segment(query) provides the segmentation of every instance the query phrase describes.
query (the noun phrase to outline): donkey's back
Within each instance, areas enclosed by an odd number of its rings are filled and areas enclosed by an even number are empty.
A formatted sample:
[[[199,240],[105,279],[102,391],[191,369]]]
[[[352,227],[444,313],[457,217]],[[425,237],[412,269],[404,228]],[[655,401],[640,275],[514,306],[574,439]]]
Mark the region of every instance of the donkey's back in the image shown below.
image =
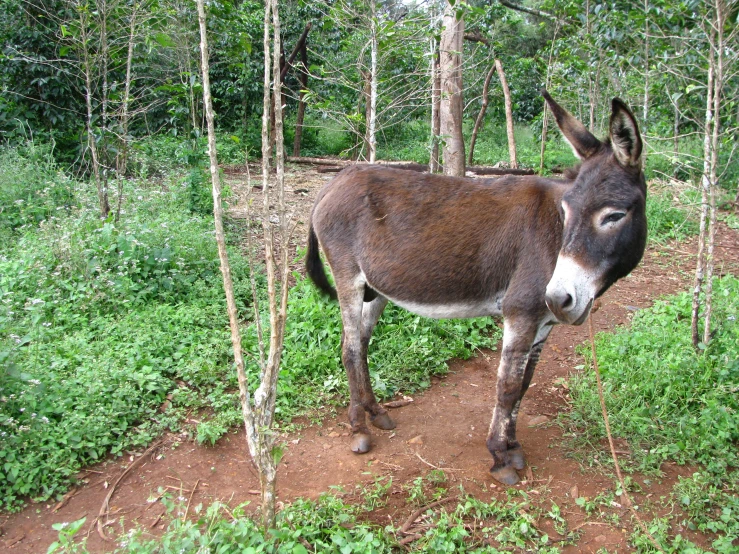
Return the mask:
[[[526,284],[529,292],[537,288],[540,306],[545,310],[544,292],[560,246],[562,224],[557,206],[559,199],[572,182],[550,180],[532,176],[491,179],[450,178],[377,166],[353,166],[346,169],[324,187],[318,195],[312,216],[312,229],[324,250],[338,287],[355,286],[360,282],[367,288],[414,312],[431,317],[471,317],[500,314],[502,299],[509,284],[518,277],[535,280]]]

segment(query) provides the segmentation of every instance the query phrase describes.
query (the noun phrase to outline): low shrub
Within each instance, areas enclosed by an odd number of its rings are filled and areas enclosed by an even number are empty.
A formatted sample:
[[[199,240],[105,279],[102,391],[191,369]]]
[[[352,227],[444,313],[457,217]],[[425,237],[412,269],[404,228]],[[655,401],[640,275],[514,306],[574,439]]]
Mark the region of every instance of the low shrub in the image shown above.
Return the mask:
[[[32,142],[27,142],[21,146],[0,148],[0,232],[10,238],[13,231],[18,231],[21,227],[37,225],[63,210],[67,210],[76,205],[75,190],[76,184],[61,172],[54,161],[52,148],[47,145],[38,145]],[[3,240],[0,252],[7,246],[8,241]]]
[[[692,347],[690,330],[691,294],[684,293],[657,302],[653,307],[638,312],[629,328],[598,336],[596,345],[613,435],[630,441],[635,466],[644,470],[656,470],[663,461],[670,460],[680,463],[701,463],[714,477],[725,475],[728,467],[739,465],[736,443],[739,437],[739,279],[729,275],[714,281],[713,339],[697,353]],[[573,408],[564,418],[581,439],[594,442],[605,435],[592,371],[574,375],[571,383]]]

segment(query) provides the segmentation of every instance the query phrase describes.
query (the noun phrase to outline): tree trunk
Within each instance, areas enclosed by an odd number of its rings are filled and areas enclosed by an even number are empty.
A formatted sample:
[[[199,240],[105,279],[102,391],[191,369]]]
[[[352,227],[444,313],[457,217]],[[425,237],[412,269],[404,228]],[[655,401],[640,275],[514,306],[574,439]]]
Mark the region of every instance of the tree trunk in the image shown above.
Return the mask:
[[[193,79],[191,78],[188,81],[190,104],[190,109],[191,123],[193,132],[200,131],[200,126],[198,125],[197,106],[197,100],[195,96]],[[185,48],[186,56],[186,60],[188,71],[191,77],[193,76],[194,72],[189,48]]]
[[[717,218],[718,175],[719,153],[720,144],[719,139],[721,118],[720,113],[724,77],[723,64],[725,47],[723,34],[726,16],[726,5],[723,0],[716,0],[714,6],[715,26],[716,34],[715,55],[708,58],[715,61],[715,69],[713,103],[713,120],[711,144],[708,237],[706,257],[706,269],[704,303],[705,301],[703,343],[707,345],[711,339],[710,330],[712,311],[712,282],[714,270],[714,257],[715,237]]]
[[[515,169],[518,168],[516,147],[514,131],[511,96],[507,81],[504,73],[501,61],[498,59],[495,60],[495,66],[499,76],[503,90],[504,95],[506,119],[506,126],[508,142],[509,154],[511,168]]]
[[[133,58],[135,33],[138,10],[140,4],[134,3],[130,17],[128,44],[126,63],[126,71],[123,100],[121,110],[121,149],[118,163],[117,164],[118,194],[115,221],[119,221],[122,206],[123,192],[123,178],[125,178],[127,171],[129,140],[128,132],[130,115],[129,116],[131,86],[132,80],[132,64]]]
[[[108,202],[108,190],[110,161],[108,141],[109,137],[108,127],[109,125],[109,111],[108,56],[108,37],[107,24],[108,6],[107,1],[103,0],[98,2],[98,8],[100,15],[100,53],[101,71],[103,79],[101,105],[101,132],[102,146],[101,151],[98,152],[98,156],[101,161],[101,172],[102,186],[106,193],[106,202]],[[108,205],[108,213],[110,209]]]
[[[360,75],[363,81],[362,97],[364,101],[365,120],[365,127],[363,137],[363,144],[362,151],[358,153],[357,159],[362,156],[366,159],[368,159],[370,150],[369,137],[369,124],[371,117],[371,74],[365,71],[360,71]]]
[[[305,109],[304,92],[307,88],[308,84],[307,47],[304,41],[301,50],[301,66],[299,80],[300,85],[299,98],[293,149],[293,156],[296,157],[300,156]]]
[[[485,79],[482,94],[482,104],[476,120],[470,142],[468,160],[468,164],[472,166],[474,157],[474,150],[477,136],[482,124],[488,105],[488,98],[489,86],[492,76],[496,70],[496,63],[494,63],[488,72]]]
[[[679,158],[679,127],[680,115],[678,101],[679,103],[679,97],[675,95],[673,103],[674,107],[673,132],[673,153],[676,163]]]
[[[377,28],[377,21],[376,2],[373,0],[371,2],[371,61],[370,84],[370,104],[368,126],[369,162],[374,163],[376,159],[376,126],[377,104],[377,83],[378,79],[377,70],[378,43]]]
[[[88,148],[90,152],[92,161],[93,178],[97,189],[100,214],[102,219],[106,219],[110,211],[110,207],[108,197],[108,192],[101,179],[100,163],[96,140],[94,135],[92,97],[93,93],[92,88],[92,77],[91,73],[92,69],[88,44],[88,23],[82,10],[80,10],[79,15],[81,39],[83,59],[83,70],[85,82],[86,124],[86,128],[88,139]]]
[[[439,156],[440,117],[440,110],[441,90],[439,64],[439,54],[435,38],[432,40],[431,71],[431,142],[431,151],[429,167],[430,173],[437,173],[441,170],[441,166]]]
[[[714,104],[713,100],[715,71],[715,60],[713,46],[713,37],[710,38],[709,63],[707,79],[707,96],[704,128],[703,174],[701,178],[701,208],[699,228],[699,240],[696,269],[694,284],[691,315],[691,335],[694,348],[698,350],[700,339],[698,327],[699,321],[699,312],[701,304],[700,297],[703,285],[706,267],[706,242],[707,222],[709,210],[709,200],[711,185],[712,133],[713,120],[715,116],[713,112]]]
[[[213,190],[216,235],[227,303],[243,418],[245,424],[249,451],[259,472],[262,494],[262,523],[265,529],[273,528],[275,513],[275,490],[276,468],[280,455],[275,448],[274,435],[271,431],[274,413],[277,377],[279,372],[284,333],[284,324],[287,312],[288,276],[289,271],[287,242],[289,226],[284,195],[284,161],[280,69],[279,65],[280,45],[280,27],[276,0],[269,0],[265,8],[264,31],[264,86],[262,132],[262,176],[264,201],[261,216],[264,239],[270,321],[269,350],[265,359],[264,344],[260,342],[260,384],[254,394],[254,404],[252,409],[243,360],[238,316],[228,260],[222,221],[223,217],[210,85],[204,0],[197,0],[201,42],[204,101],[208,131],[210,168]],[[275,106],[275,134],[277,174],[275,187],[277,194],[277,214],[270,213],[273,192],[268,185],[269,161],[271,148],[268,141],[270,96]],[[272,223],[274,215],[278,216],[281,247],[279,293],[276,273],[274,229]],[[274,32],[274,56],[270,61],[270,7]],[[274,84],[274,94],[270,95],[270,79]],[[259,313],[254,316],[259,320]]]
[[[216,239],[218,250],[229,319],[234,357],[238,380],[240,402],[250,450],[253,457],[252,438],[259,435],[254,419],[247,383],[241,346],[241,337],[233,284],[226,246],[223,219],[220,178],[217,160],[214,124],[214,118],[210,88],[207,34],[205,17],[204,0],[196,0],[201,40],[200,47],[201,51],[204,104],[206,115],[208,138],[208,148],[214,207],[214,219]],[[255,458],[255,463],[262,474],[262,470],[259,459]],[[265,12],[270,13],[268,7]]]
[[[548,132],[548,106],[547,102],[544,102],[544,108],[542,118],[542,130],[541,139],[539,175],[543,175],[544,159],[546,148],[546,144]],[[548,91],[551,85],[553,55],[555,43],[560,26],[558,21],[551,42],[546,74],[545,87]]]
[[[595,119],[595,112],[594,81],[592,71],[592,54],[590,48],[587,49],[587,57],[588,97],[589,125],[589,130],[594,133]],[[586,0],[585,8],[586,12],[586,22],[585,27],[587,40],[591,40],[591,32],[590,1]]]
[[[644,67],[645,73],[644,82],[643,105],[642,128],[642,134],[646,135],[648,127],[649,90],[650,81],[649,60],[649,5],[649,0],[644,0],[644,14],[645,18],[644,29]]]
[[[546,144],[548,133],[548,106],[545,102],[542,118],[542,130],[541,137],[540,156],[540,160],[539,175],[543,175],[544,159],[546,148]]]
[[[443,167],[445,175],[464,176],[465,171],[464,141],[462,132],[463,100],[462,65],[462,57],[464,30],[464,19],[457,19],[456,15],[457,9],[448,0],[444,14],[440,48],[441,94],[440,111],[440,131],[444,140],[443,155]]]
[[[304,29],[293,50],[285,63],[284,63],[284,56],[281,62],[281,66],[280,79],[283,84],[285,79],[285,78],[296,57],[298,52],[302,52],[305,48],[308,33],[312,27],[312,23],[309,22]]]

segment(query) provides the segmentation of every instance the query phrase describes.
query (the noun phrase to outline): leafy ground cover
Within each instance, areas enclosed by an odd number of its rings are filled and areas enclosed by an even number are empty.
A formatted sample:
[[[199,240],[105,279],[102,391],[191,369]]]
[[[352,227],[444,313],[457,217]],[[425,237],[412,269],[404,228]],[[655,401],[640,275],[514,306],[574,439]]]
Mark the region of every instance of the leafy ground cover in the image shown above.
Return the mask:
[[[118,537],[118,553],[218,552],[223,553],[278,553],[301,554],[309,552],[343,553],[352,552],[374,553],[397,552],[410,528],[416,541],[409,547],[412,551],[436,553],[467,552],[494,554],[513,551],[555,554],[576,539],[578,533],[569,531],[555,502],[544,509],[533,503],[526,493],[511,490],[505,500],[485,502],[466,495],[463,489],[450,489],[443,472],[432,471],[403,492],[405,500],[410,506],[420,503],[424,524],[420,528],[413,526],[403,529],[390,525],[382,527],[367,521],[368,514],[388,503],[392,479],[380,479],[372,485],[351,491],[338,490],[322,495],[317,501],[297,500],[279,512],[275,527],[266,532],[249,518],[243,505],[233,509],[218,501],[207,507],[194,506],[197,519],[182,519],[186,505],[167,494],[164,499],[171,521],[163,535],[155,540],[147,539],[142,529],[135,529]],[[51,551],[68,550],[87,552],[84,540],[75,544],[73,540],[84,522],[78,521],[65,526],[58,525],[59,539]],[[539,524],[547,519],[566,539],[555,539],[540,529]],[[432,502],[442,497],[442,504]]]
[[[28,213],[41,214],[18,226],[12,213],[3,228],[14,240],[3,242],[0,260],[0,362],[3,366],[0,396],[0,507],[17,508],[26,498],[47,499],[64,491],[82,466],[147,442],[166,429],[179,429],[187,412],[206,410],[196,438],[212,443],[239,419],[235,377],[230,365],[230,348],[220,274],[210,219],[193,206],[190,176],[172,177],[157,187],[137,182],[126,183],[124,208],[120,222],[98,220],[91,188],[70,180],[45,158],[41,162],[21,150],[5,150],[0,175],[15,171],[19,180],[8,193],[41,189],[37,196],[26,196],[20,205]],[[292,293],[283,370],[280,382],[278,417],[282,422],[345,398],[346,385],[338,354],[338,308],[321,300],[311,285],[300,277]],[[497,329],[490,321],[428,321],[396,309],[388,309],[375,334],[373,383],[383,397],[429,385],[429,374],[445,372],[447,359],[470,356],[476,348],[495,346]],[[249,320],[248,264],[239,248],[231,247],[231,257],[242,319]],[[60,211],[43,191],[58,188],[70,191]],[[256,350],[254,335],[247,335],[245,344]],[[229,240],[239,241],[234,227]]]
[[[664,461],[694,465],[699,468],[691,477],[682,479],[664,505],[683,508],[688,516],[677,522],[685,528],[713,533],[712,546],[716,552],[736,552],[735,544],[739,537],[739,494],[737,487],[739,460],[736,447],[739,435],[739,279],[730,274],[714,281],[714,329],[710,343],[697,352],[693,349],[690,337],[691,296],[688,292],[658,301],[652,308],[638,312],[630,326],[611,334],[599,335],[596,342],[599,364],[604,378],[604,391],[614,437],[629,441],[631,455],[628,469],[657,475]],[[572,378],[572,411],[564,415],[564,419],[580,447],[586,443],[592,448],[597,448],[605,434],[592,372],[582,372]],[[698,552],[697,547],[680,535],[669,537],[668,518],[657,518],[652,525],[652,531],[676,552]],[[645,537],[637,535],[635,542],[646,552],[651,548]]]

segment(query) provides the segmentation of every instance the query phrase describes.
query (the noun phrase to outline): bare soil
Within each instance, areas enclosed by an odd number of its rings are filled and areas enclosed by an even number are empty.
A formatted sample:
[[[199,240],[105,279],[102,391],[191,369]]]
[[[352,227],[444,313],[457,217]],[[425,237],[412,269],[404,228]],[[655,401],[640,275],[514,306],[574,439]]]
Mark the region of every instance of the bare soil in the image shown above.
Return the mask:
[[[486,351],[467,361],[451,360],[449,376],[433,379],[431,389],[416,396],[410,405],[391,411],[398,427],[393,431],[374,430],[373,450],[361,457],[350,452],[345,410],[316,424],[305,421],[302,430],[283,436],[288,448],[278,473],[278,498],[285,503],[299,497],[314,498],[338,485],[346,489],[348,500],[362,501],[351,494],[357,484],[371,484],[378,476],[393,476],[388,505],[368,516],[374,523],[400,526],[414,509],[400,492],[415,479],[441,467],[449,480],[449,488],[462,484],[467,492],[483,500],[506,499],[506,488],[494,483],[488,472],[492,460],[484,445],[494,397],[499,352]],[[556,326],[542,354],[533,383],[523,403],[518,427],[529,465],[516,488],[528,491],[531,500],[549,509],[554,501],[561,509],[570,529],[578,529],[581,535],[575,546],[565,546],[564,552],[629,551],[628,538],[634,527],[627,509],[614,504],[612,511],[620,519],[589,516],[574,501],[574,495],[591,499],[613,488],[614,481],[603,453],[569,450],[562,429],[553,423],[555,416],[568,409],[568,378],[584,362],[574,349],[588,339],[587,325],[583,327]],[[199,446],[180,435],[167,436],[120,481],[111,500],[109,535],[138,525],[155,536],[166,526],[167,518],[162,502],[152,502],[163,488],[187,500],[192,507],[220,500],[233,505],[248,501],[257,506],[259,482],[248,456],[243,429],[224,436],[215,447]],[[57,535],[51,524],[87,518],[88,549],[93,552],[112,551],[116,543],[103,541],[92,525],[113,482],[141,455],[140,451],[84,470],[84,485],[70,492],[62,503],[31,504],[20,513],[2,516],[0,550],[16,552],[44,552]],[[686,289],[692,276],[696,246],[695,241],[650,248],[638,269],[610,289],[593,319],[598,332],[628,324],[634,312],[652,304],[656,298]],[[289,203],[296,211],[295,243],[304,243],[311,202],[320,186],[333,176],[293,167],[287,177]],[[660,512],[659,499],[668,495],[679,476],[689,475],[693,469],[665,463],[661,477],[644,482],[644,476],[632,476],[644,489],[635,499],[647,518]],[[739,233],[722,226],[716,248],[719,272],[739,274]],[[233,217],[245,217],[243,205],[246,190],[242,174],[229,170],[227,181],[242,202],[232,208]],[[555,539],[559,536],[548,519],[540,521],[541,529]],[[707,540],[682,529],[683,535],[703,544]],[[618,444],[623,457],[629,456],[627,444]],[[253,202],[261,202],[259,189],[252,190]]]

